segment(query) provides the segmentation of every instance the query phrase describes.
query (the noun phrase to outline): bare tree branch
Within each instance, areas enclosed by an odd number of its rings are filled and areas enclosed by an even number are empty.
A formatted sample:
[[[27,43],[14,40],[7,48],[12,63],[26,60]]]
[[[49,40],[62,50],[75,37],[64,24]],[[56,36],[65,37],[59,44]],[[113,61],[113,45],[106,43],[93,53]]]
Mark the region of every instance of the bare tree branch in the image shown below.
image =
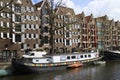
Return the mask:
[[[11,5],[14,0],[11,0],[9,3],[0,9],[0,12],[4,10],[4,8],[5,8],[10,5]]]
[[[57,3],[55,7],[56,8],[57,8],[62,4],[62,0],[61,0],[58,2]]]

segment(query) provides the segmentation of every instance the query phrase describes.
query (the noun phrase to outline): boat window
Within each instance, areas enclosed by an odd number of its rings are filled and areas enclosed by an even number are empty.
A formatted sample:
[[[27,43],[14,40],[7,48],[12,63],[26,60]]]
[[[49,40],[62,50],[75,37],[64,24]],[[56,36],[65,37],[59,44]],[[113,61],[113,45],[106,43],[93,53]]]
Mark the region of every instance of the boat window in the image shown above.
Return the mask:
[[[67,59],[70,59],[70,56],[67,56]]]
[[[85,55],[85,59],[87,56],[88,55]]]
[[[91,55],[88,55],[88,57],[91,57]]]
[[[28,55],[31,54],[29,53],[31,52],[28,52],[24,54]]]
[[[30,56],[34,56],[34,53],[31,53]]]
[[[48,58],[47,61],[50,61]]]
[[[75,59],[77,57],[75,56],[71,56],[72,59]]]
[[[83,55],[79,56],[82,58],[83,58]]]
[[[39,62],[39,60],[36,60],[36,62]]]

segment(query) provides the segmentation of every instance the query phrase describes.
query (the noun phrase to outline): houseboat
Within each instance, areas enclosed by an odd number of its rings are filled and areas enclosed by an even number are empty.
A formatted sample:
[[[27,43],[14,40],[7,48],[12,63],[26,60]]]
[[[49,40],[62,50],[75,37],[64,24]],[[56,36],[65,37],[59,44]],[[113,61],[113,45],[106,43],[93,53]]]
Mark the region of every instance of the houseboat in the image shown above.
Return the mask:
[[[22,57],[18,59],[13,59],[12,62],[13,67],[16,73],[17,72],[23,73],[34,72],[39,72],[46,71],[59,70],[74,67],[79,67],[85,64],[86,63],[91,63],[99,59],[100,59],[99,54],[97,50],[96,51],[94,50],[95,51],[92,50],[91,52],[81,53],[83,52],[79,53],[81,52],[76,52],[69,54],[65,53],[67,54],[63,54],[47,55],[48,54],[44,51],[31,51],[24,55],[22,55]]]

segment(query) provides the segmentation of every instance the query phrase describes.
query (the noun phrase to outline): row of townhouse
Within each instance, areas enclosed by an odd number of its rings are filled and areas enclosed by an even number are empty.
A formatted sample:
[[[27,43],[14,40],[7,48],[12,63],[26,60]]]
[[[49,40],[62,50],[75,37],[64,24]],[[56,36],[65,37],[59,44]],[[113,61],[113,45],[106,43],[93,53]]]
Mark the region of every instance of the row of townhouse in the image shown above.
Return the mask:
[[[107,15],[104,16],[96,18],[96,23],[98,30],[98,48],[104,50],[102,49],[109,50],[120,50],[120,22],[119,21],[115,21],[112,19],[113,20],[109,20]]]
[[[51,19],[48,9],[50,9],[50,5],[48,1],[49,0],[44,0],[40,2],[33,5],[32,1],[30,0],[14,0],[11,4],[10,1],[12,0],[1,0],[0,3],[0,9],[4,8],[0,12],[0,52],[5,51],[3,55],[8,56],[12,55],[13,56],[20,55],[24,53],[26,49],[30,49],[34,50],[43,49],[47,51],[51,50],[51,33],[54,33],[54,39],[53,37],[55,50],[56,53],[65,52],[70,52],[76,50],[81,51],[81,50],[85,51],[91,49],[109,49],[118,48],[120,45],[120,23],[119,21],[115,22],[114,20],[109,20],[107,16],[106,15],[101,17],[95,18],[93,18],[93,15],[85,16],[83,12],[79,14],[76,15],[73,9],[61,6],[57,7],[59,8],[54,9],[54,15],[55,17],[53,21],[54,21],[53,27],[54,27],[51,31],[50,17]],[[10,50],[11,54],[8,54]]]
[[[88,48],[91,49],[96,49],[97,47],[97,29],[95,19],[94,19],[92,14],[88,16],[85,16],[83,11],[81,14],[76,15],[73,9],[61,6],[60,6],[54,10],[55,12],[55,16],[56,16],[54,20],[54,28],[57,28],[54,30],[55,34],[54,39],[55,43],[54,47],[56,52],[70,52],[76,50],[74,49],[83,50],[88,50]],[[50,27],[51,29],[48,19],[49,21],[49,13],[47,9],[47,5],[48,5],[46,0],[40,2],[36,4],[35,3],[36,9],[39,9],[39,11],[41,14],[41,44],[42,48],[49,50],[51,47],[50,42],[49,42],[51,37],[50,32]]]

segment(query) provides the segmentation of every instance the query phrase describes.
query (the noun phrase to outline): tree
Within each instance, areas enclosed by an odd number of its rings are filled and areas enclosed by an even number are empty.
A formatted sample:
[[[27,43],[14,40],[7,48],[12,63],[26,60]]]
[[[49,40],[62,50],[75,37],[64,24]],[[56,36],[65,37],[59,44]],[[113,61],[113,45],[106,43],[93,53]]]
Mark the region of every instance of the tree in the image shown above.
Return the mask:
[[[0,7],[0,12],[2,12],[9,13],[7,12],[11,13],[10,12],[5,10],[7,7],[8,6],[10,6],[13,2],[15,0],[11,0],[9,3],[2,7]],[[7,31],[8,29],[8,28],[4,26],[5,27],[1,26],[3,27],[0,27],[0,31]]]
[[[0,8],[0,12],[1,12],[8,6],[12,4],[14,0],[11,0],[9,3],[4,6]]]
[[[54,53],[54,48],[55,50],[54,43],[55,39],[54,38],[56,27],[55,26],[55,22],[54,21],[57,15],[56,14],[54,10],[60,6],[62,2],[62,0],[59,1],[59,3],[58,1],[56,5],[54,2],[54,0],[49,0],[48,8],[47,9],[49,16],[49,25],[51,26],[50,31],[50,36],[51,34],[50,41],[51,47],[50,54],[53,53]]]
[[[64,32],[65,30],[64,29],[65,27],[69,28],[71,26],[68,26],[77,22],[75,21],[69,22],[69,19],[67,22],[63,20],[63,26],[59,27],[58,28],[55,24],[55,20],[58,15],[56,14],[55,9],[57,9],[61,6],[63,5],[62,2],[62,0],[58,1],[55,5],[54,0],[49,0],[48,9],[47,9],[49,16],[49,25],[51,26],[50,31],[50,36],[51,34],[50,41],[51,47],[50,54],[54,53],[55,47],[55,31],[62,29],[64,30],[62,36],[63,34],[64,36]],[[66,14],[67,20],[70,16],[71,15]],[[71,16],[71,17],[72,17],[73,16]]]

